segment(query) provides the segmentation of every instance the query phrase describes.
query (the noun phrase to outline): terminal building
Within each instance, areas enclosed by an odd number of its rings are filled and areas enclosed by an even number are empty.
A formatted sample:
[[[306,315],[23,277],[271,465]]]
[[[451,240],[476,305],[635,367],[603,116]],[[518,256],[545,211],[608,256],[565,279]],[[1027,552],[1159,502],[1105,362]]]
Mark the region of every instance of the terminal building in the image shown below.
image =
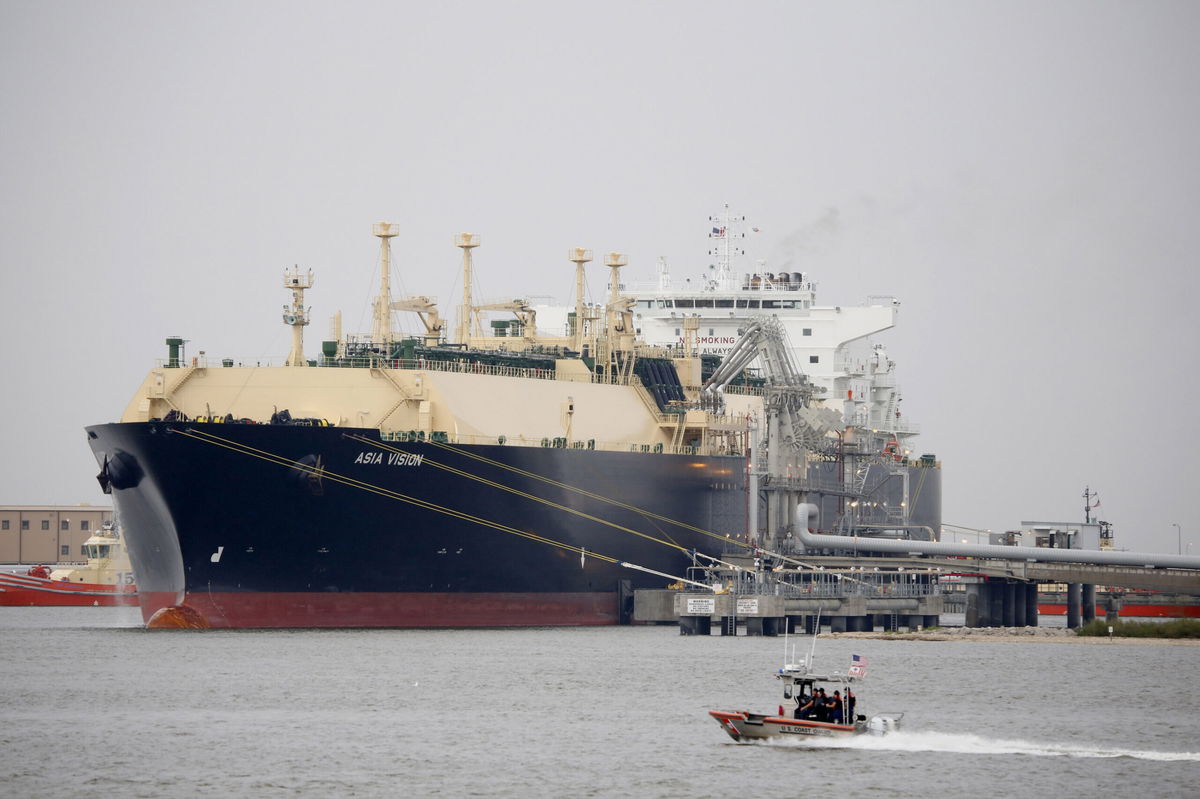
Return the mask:
[[[1022,546],[1049,548],[1096,550],[1114,550],[1112,524],[1104,521],[1083,523],[1065,522],[1021,521],[1020,529],[1001,533],[992,533],[989,537],[989,543],[995,545]]]
[[[86,541],[103,524],[112,520],[112,508],[107,506],[80,505],[72,506],[29,505],[0,505],[0,563],[13,564],[46,564],[79,562],[87,560],[82,547]]]

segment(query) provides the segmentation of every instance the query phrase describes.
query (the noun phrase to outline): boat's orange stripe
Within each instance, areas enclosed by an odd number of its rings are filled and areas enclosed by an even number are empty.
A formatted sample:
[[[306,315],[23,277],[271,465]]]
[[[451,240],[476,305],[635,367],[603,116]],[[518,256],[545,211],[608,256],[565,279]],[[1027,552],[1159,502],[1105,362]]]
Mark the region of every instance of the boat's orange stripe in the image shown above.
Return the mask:
[[[765,717],[762,723],[782,724],[840,731],[852,731],[856,728],[852,725],[842,725],[804,720],[798,720],[779,717]],[[710,716],[720,720],[746,720],[745,713],[733,713],[721,711],[709,710]]]

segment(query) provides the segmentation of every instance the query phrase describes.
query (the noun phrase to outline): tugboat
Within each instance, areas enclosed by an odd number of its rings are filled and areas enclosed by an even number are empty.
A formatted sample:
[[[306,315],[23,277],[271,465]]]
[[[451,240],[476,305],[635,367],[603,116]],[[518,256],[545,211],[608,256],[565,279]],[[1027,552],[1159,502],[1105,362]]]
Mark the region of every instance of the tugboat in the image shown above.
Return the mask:
[[[866,677],[866,659],[855,655],[848,673],[817,674],[810,671],[811,655],[804,663],[784,665],[774,676],[783,682],[783,701],[776,714],[709,710],[710,714],[736,742],[787,737],[804,743],[813,739],[846,738],[864,734],[881,735],[899,730],[903,713],[879,713],[869,717],[858,713],[853,686]]]
[[[134,576],[127,551],[118,531],[111,522],[107,522],[84,543],[84,552],[88,558],[86,566],[51,569],[43,564],[30,567],[24,574],[12,573],[0,573],[0,606],[136,606],[139,602]]]

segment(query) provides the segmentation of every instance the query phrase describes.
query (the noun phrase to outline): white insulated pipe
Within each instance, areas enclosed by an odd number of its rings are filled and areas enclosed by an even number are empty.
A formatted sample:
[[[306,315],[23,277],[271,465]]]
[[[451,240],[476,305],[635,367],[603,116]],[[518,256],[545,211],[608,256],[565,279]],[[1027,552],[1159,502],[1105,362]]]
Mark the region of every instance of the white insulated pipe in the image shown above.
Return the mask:
[[[1200,570],[1200,556],[1192,556],[1105,550],[1061,549],[1020,546],[945,543],[886,538],[832,535],[811,533],[809,522],[816,518],[817,506],[810,503],[798,503],[794,514],[795,529],[800,540],[807,549],[853,549],[858,551],[943,556],[992,558],[1018,561],[1064,562],[1100,565],[1193,569]]]

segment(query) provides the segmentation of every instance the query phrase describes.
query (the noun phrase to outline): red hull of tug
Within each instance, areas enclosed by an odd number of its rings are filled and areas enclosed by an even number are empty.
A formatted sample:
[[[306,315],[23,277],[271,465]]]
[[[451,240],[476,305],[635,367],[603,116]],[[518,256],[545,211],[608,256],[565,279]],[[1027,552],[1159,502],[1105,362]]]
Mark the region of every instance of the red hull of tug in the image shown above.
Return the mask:
[[[139,601],[136,586],[123,586],[57,581],[25,574],[0,573],[0,606],[136,606]]]

